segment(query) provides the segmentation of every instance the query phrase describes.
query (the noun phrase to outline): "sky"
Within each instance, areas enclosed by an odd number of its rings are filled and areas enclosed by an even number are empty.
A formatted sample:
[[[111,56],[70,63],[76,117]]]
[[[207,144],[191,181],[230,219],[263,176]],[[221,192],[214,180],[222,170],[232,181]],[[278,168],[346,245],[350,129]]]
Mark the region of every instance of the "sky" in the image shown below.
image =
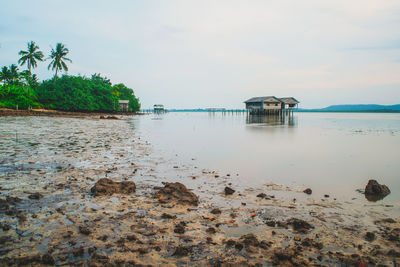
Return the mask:
[[[0,0],[0,67],[18,62],[18,51],[26,49],[27,42],[34,40],[47,57],[55,43],[61,42],[70,50],[69,57],[73,62],[69,66],[68,74],[89,76],[97,72],[110,79],[114,83],[123,83],[134,90],[135,95],[139,97],[143,108],[148,108],[155,104],[163,104],[168,108],[208,108],[213,107],[244,108],[243,101],[255,96],[293,96],[301,102],[299,107],[314,108],[337,104],[400,104],[400,0],[297,0],[230,1],[218,0],[163,0],[89,1]],[[41,63],[33,72],[42,80],[51,78],[53,73],[47,69],[50,60]]]

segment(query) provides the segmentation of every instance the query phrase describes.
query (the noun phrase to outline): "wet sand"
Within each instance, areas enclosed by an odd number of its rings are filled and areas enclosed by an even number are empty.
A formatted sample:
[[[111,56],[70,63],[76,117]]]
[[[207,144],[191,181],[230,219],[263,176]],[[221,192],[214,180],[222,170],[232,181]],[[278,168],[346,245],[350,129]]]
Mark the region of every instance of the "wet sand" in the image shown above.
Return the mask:
[[[274,266],[319,266],[344,265],[355,266],[382,265],[391,266],[400,261],[400,220],[392,215],[400,209],[397,204],[389,205],[376,202],[342,201],[329,194],[321,199],[303,193],[304,188],[297,188],[271,183],[254,188],[244,186],[240,181],[240,174],[198,168],[194,159],[192,164],[181,164],[175,159],[165,158],[133,128],[127,116],[117,120],[101,120],[96,117],[83,118],[19,117],[2,117],[0,121],[2,127],[0,143],[0,266],[37,264],[42,265],[67,265],[114,266],[155,265],[170,266],[183,265],[212,266],[243,265]],[[182,204],[178,201],[160,201],[155,195],[164,182],[181,182],[199,198],[199,205]],[[127,194],[116,193],[111,196],[94,196],[90,189],[102,178],[108,178],[114,181],[133,181],[136,185],[136,192]],[[226,195],[224,191],[227,186],[236,190],[232,195]]]

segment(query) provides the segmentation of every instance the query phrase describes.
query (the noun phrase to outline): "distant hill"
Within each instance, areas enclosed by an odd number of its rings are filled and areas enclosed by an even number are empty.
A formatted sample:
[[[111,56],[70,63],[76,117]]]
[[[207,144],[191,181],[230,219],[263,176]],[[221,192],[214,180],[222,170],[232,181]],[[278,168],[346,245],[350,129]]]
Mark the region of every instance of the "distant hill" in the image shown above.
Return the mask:
[[[400,104],[392,105],[387,105],[367,104],[348,104],[344,105],[332,105],[324,108],[318,109],[299,109],[300,112],[354,112],[400,112]]]

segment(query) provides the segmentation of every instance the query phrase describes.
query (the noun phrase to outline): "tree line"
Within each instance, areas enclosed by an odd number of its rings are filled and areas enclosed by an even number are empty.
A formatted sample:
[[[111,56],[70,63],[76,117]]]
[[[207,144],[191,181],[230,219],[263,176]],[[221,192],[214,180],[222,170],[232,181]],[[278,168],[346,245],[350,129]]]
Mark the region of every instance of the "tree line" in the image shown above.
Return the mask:
[[[20,71],[16,64],[2,67],[0,73],[0,108],[18,108],[22,109],[37,108],[46,108],[69,111],[118,111],[119,107],[118,100],[129,100],[129,111],[135,112],[140,110],[140,106],[139,99],[134,95],[134,91],[121,83],[113,85],[110,80],[98,74],[94,74],[89,78],[82,76],[75,76],[67,75],[68,67],[67,62],[72,63],[72,60],[67,57],[69,50],[61,43],[57,43],[55,49],[52,48],[49,57],[46,59],[43,53],[35,42],[32,41],[27,43],[27,50],[21,50],[19,53],[18,65],[22,66],[26,65],[26,70]],[[32,73],[32,70],[37,67],[38,63],[48,59],[51,60],[47,68],[55,72],[53,78],[39,82],[37,75]],[[64,70],[65,74],[60,77],[57,75]]]

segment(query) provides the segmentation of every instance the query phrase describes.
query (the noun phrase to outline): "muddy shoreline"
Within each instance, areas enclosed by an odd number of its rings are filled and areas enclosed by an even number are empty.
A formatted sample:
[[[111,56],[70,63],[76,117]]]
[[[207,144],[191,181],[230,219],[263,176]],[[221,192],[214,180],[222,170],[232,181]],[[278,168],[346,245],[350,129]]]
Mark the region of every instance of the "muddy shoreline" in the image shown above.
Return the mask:
[[[0,109],[0,117],[3,116],[37,116],[60,117],[74,117],[78,118],[91,117],[110,116],[121,115],[128,116],[137,115],[141,115],[141,113],[129,112],[73,112],[53,110],[36,109],[30,110],[22,110],[4,109]]]
[[[127,117],[117,120],[89,120],[85,118],[49,118],[31,117],[15,122],[3,118],[2,125],[17,125],[22,137],[15,141],[11,131],[2,133],[0,170],[0,266],[44,265],[135,266],[180,266],[184,265],[207,266],[226,266],[239,265],[262,266],[392,266],[400,261],[400,220],[390,215],[392,210],[400,208],[397,204],[389,205],[365,201],[361,206],[355,202],[337,199],[328,193],[322,198],[316,198],[303,192],[305,188],[293,188],[271,182],[255,188],[248,188],[238,185],[239,173],[220,173],[216,170],[209,170],[163,158],[130,123]],[[174,188],[169,187],[160,193],[167,183],[182,183],[190,192],[178,187],[178,193],[174,194]],[[38,128],[23,134],[28,125],[42,125]],[[102,179],[106,179],[103,187],[92,188]],[[185,201],[180,201],[179,196],[185,196]],[[124,187],[115,182],[123,182]]]

